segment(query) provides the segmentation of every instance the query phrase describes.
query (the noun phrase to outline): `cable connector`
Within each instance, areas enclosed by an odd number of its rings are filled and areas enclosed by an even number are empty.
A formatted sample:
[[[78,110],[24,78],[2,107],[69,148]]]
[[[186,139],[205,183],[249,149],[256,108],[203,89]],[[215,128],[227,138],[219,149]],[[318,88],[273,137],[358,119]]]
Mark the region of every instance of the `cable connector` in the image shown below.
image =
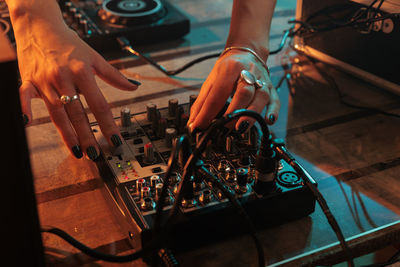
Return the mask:
[[[272,135],[263,136],[261,142],[261,146],[259,152],[256,157],[255,162],[255,179],[256,177],[254,189],[258,194],[265,194],[274,190],[275,188],[275,180],[277,172],[278,166],[278,160],[275,152],[273,148],[272,139]]]

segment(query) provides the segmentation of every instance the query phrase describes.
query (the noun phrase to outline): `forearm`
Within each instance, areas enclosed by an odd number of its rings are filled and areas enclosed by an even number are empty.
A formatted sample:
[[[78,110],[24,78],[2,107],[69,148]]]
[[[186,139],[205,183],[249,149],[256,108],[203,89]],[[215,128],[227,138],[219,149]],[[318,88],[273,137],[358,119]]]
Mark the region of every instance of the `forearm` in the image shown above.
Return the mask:
[[[253,49],[257,53],[265,60],[267,59],[269,52],[269,36],[271,23],[276,1],[277,0],[234,0],[232,14],[230,30],[226,45],[227,47],[232,46],[244,46]]]
[[[52,32],[66,28],[60,9],[56,0],[5,0],[8,6],[14,31],[17,39],[21,36],[25,36],[34,30],[35,32],[44,34],[45,36],[50,37]]]
[[[56,47],[58,43],[62,42],[69,37],[72,33],[64,21],[60,9],[56,0],[6,0],[10,13],[11,22],[12,22],[17,45],[17,49],[18,53],[22,51],[34,48],[38,50],[42,50],[42,54],[50,53],[54,50],[53,46]]]

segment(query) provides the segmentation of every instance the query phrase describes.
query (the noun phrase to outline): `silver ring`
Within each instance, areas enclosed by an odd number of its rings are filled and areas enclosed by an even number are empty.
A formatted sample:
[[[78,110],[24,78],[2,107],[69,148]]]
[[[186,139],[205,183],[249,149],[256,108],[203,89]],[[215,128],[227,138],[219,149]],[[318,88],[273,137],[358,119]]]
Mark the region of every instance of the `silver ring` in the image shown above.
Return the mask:
[[[75,95],[71,96],[72,97],[66,95],[62,95],[60,98],[60,100],[64,105],[69,103],[74,100],[79,100],[79,95]]]
[[[240,74],[240,76],[239,80],[242,80],[249,85],[251,85],[255,86],[256,80],[256,79],[253,74],[246,70],[242,70]]]
[[[265,82],[260,80],[256,80],[255,84],[253,85],[255,85],[255,89],[259,89],[263,87],[264,87],[265,83]]]

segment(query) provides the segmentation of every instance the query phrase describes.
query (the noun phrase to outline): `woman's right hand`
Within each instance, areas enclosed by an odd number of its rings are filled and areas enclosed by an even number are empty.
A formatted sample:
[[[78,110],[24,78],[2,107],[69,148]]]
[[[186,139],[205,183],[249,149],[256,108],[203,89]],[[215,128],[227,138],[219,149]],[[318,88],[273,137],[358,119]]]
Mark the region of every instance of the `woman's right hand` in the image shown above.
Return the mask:
[[[109,64],[96,52],[80,39],[76,33],[67,27],[63,21],[59,10],[57,6],[57,17],[49,15],[50,11],[43,10],[45,15],[37,14],[35,10],[30,11],[17,9],[14,13],[10,12],[16,39],[18,60],[22,83],[20,91],[22,110],[28,123],[32,120],[31,99],[39,96],[45,102],[51,118],[61,135],[66,145],[76,158],[80,158],[85,154],[90,159],[95,161],[100,154],[98,146],[90,126],[83,106],[79,98],[64,104],[59,97],[67,95],[71,98],[76,95],[83,95],[90,109],[94,114],[103,134],[112,146],[118,146],[122,144],[120,133],[114,121],[108,104],[97,85],[94,76],[97,75],[112,86],[124,90],[135,90],[140,83],[132,84],[116,69]],[[55,1],[45,1],[49,4],[53,2],[57,5]]]

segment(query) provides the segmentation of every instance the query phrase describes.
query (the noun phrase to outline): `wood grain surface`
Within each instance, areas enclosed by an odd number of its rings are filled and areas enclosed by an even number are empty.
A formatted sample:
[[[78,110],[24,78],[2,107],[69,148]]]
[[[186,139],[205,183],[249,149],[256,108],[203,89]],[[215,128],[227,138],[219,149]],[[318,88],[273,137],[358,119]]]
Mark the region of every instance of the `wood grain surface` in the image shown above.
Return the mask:
[[[355,255],[361,255],[399,241],[400,215],[400,126],[399,119],[345,106],[340,101],[337,91],[324,80],[310,61],[288,49],[268,59],[272,80],[275,85],[284,73],[281,65],[290,61],[298,63],[293,67],[293,83],[289,86],[285,81],[279,91],[282,104],[279,119],[272,129],[276,137],[284,138],[289,149],[318,182],[318,186],[328,203]],[[32,105],[34,110],[34,118],[32,126],[26,128],[35,183],[41,224],[59,227],[89,246],[108,253],[124,254],[133,252],[126,233],[122,231],[101,194],[102,182],[96,166],[91,161],[84,159],[78,160],[69,154],[51,121],[42,100],[34,100]],[[188,102],[189,95],[197,93],[216,60],[214,59],[200,63],[177,77],[167,77],[142,61],[120,52],[114,52],[105,55],[112,64],[121,70],[124,75],[142,82],[141,88],[134,92],[119,91],[97,78],[98,85],[109,102],[115,116],[119,115],[121,107],[129,107],[133,113],[144,112],[146,103],[151,102],[165,108],[168,98],[178,98],[181,103]],[[308,217],[257,232],[265,250],[266,264],[293,266],[319,263],[330,264],[344,259],[336,238],[318,205],[315,212]],[[192,25],[190,33],[182,39],[160,44],[138,47],[169,69],[174,69],[195,58],[222,50],[227,36],[230,21],[231,1],[225,0],[214,1],[208,0],[199,1],[173,0],[175,4],[190,17]],[[176,255],[182,266],[257,266],[256,250],[250,237],[245,235]],[[318,64],[333,77],[349,101],[400,114],[400,101],[398,97],[331,68]],[[50,266],[118,266],[91,258],[78,251],[59,238],[44,233],[43,239],[46,250],[46,257]],[[294,16],[295,1],[278,1],[273,20],[271,35],[271,49],[278,46],[283,30],[289,27],[286,21]],[[121,266],[145,266],[144,261],[138,260]],[[88,111],[90,121],[95,121],[95,117]]]

